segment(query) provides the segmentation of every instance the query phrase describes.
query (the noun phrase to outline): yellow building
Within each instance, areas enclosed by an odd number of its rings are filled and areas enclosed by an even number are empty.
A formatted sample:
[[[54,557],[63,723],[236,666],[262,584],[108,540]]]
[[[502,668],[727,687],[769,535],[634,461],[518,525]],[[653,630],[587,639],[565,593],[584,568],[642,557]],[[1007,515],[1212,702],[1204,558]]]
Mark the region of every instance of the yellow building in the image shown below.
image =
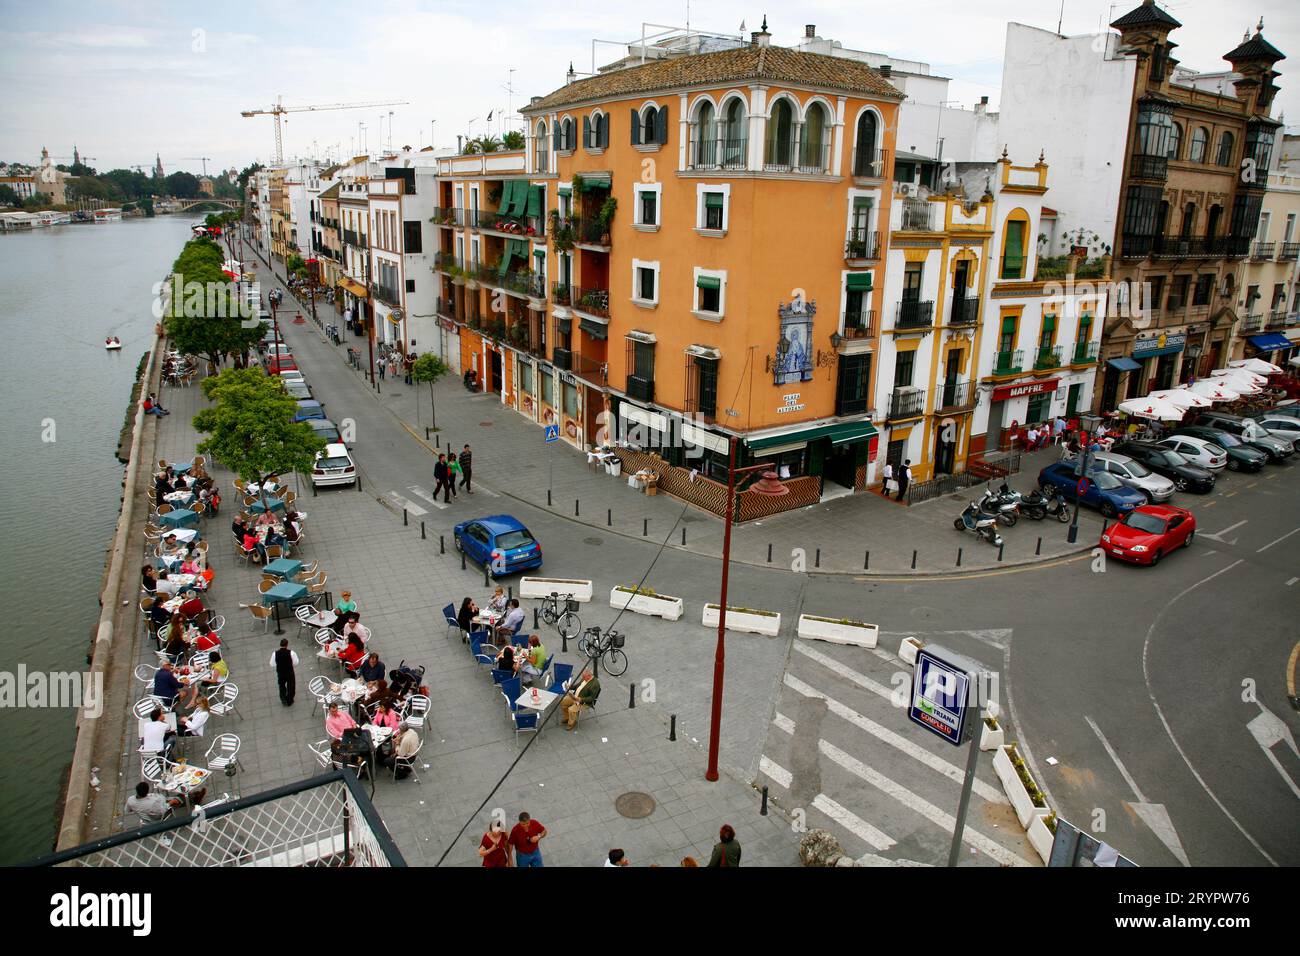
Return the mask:
[[[269,206],[270,216],[270,246],[272,256],[283,262],[286,258],[291,219],[287,192],[284,188],[285,169],[272,169],[268,175]]]

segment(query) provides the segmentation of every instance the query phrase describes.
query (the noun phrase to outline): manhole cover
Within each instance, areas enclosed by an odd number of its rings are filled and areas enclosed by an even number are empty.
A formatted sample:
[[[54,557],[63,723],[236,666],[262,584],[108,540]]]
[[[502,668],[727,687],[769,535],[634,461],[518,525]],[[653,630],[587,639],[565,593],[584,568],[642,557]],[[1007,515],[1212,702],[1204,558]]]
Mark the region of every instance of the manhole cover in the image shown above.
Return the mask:
[[[490,421],[484,421],[479,423],[480,427],[491,427],[494,423]]]
[[[616,798],[615,807],[618,813],[625,818],[634,819],[639,819],[647,817],[653,813],[656,806],[654,798],[648,794],[641,792],[627,792]]]
[[[596,537],[588,537],[583,539],[584,544],[592,546],[599,546],[603,544],[603,539]]]

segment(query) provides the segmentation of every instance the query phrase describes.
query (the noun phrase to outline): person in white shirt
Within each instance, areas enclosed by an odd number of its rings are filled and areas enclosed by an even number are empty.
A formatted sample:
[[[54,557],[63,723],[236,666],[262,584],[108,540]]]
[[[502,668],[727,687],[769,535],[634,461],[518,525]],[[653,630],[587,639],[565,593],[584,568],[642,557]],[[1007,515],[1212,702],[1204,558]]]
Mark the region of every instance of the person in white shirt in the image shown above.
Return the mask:
[[[893,479],[893,465],[886,460],[883,471],[882,488],[882,492],[887,498],[890,492],[890,484]]]
[[[1032,451],[1037,447],[1040,434],[1036,426],[1032,426],[1027,432],[1026,441],[1026,449]]]
[[[622,867],[629,866],[630,863],[622,849],[616,848],[609,851],[607,858],[603,864],[603,867]]]
[[[170,749],[175,735],[170,731],[166,722],[161,708],[155,708],[152,712],[149,720],[142,729],[141,744],[141,752],[165,756]]]
[[[509,603],[509,610],[498,629],[498,636],[508,639],[521,629],[525,619],[525,611],[520,607],[518,599],[511,599]]]
[[[204,697],[200,697],[193,712],[187,717],[178,718],[178,736],[203,736],[203,730],[210,717],[209,709],[210,705],[208,699]]]

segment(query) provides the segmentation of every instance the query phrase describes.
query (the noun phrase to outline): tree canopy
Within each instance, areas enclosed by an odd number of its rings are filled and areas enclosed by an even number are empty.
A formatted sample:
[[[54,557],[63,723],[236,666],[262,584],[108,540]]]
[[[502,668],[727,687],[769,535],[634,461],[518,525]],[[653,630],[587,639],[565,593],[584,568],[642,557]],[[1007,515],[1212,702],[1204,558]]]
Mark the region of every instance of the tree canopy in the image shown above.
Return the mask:
[[[432,420],[432,424],[436,429],[436,405],[434,397],[434,385],[438,380],[451,371],[450,367],[438,356],[431,352],[420,356],[412,365],[412,380],[417,383],[426,383],[430,385]]]
[[[175,198],[197,198],[199,194],[199,178],[188,172],[180,171],[167,175],[163,181],[166,194]]]
[[[173,264],[171,305],[165,320],[167,333],[180,352],[201,356],[216,365],[224,354],[245,355],[260,339],[266,328],[266,323],[254,321],[247,327],[234,286],[221,268],[224,258],[220,246],[206,237],[188,241]]]
[[[502,145],[504,149],[511,150],[524,149],[526,141],[523,133],[517,130],[506,131],[502,138]]]

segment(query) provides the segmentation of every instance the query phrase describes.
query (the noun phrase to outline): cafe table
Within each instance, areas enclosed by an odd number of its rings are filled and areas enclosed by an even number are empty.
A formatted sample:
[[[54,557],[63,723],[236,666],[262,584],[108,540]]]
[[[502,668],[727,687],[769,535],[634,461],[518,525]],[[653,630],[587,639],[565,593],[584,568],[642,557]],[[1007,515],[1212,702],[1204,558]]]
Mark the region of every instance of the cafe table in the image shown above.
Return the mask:
[[[198,513],[189,509],[182,508],[174,510],[166,514],[160,516],[159,521],[160,526],[168,528],[196,528],[200,517]]]
[[[515,701],[516,707],[538,713],[537,731],[540,735],[543,723],[541,717],[550,705],[558,699],[559,695],[550,691],[538,688],[532,688],[524,691]]]
[[[181,475],[188,473],[193,466],[193,460],[186,462],[170,462],[168,463],[174,474]]]
[[[195,496],[193,492],[186,490],[177,490],[164,495],[164,501],[174,505],[187,506],[195,501]]]
[[[195,528],[178,528],[167,532],[162,537],[165,539],[169,537],[174,537],[176,544],[186,544],[192,541],[201,540],[201,532]],[[163,519],[169,518],[171,514],[162,516]]]
[[[278,603],[290,602],[307,595],[308,589],[306,585],[283,581],[262,594],[262,606],[270,607]]]
[[[272,494],[278,490],[280,485],[274,482],[268,483],[264,488],[256,482],[250,482],[245,484],[245,490],[248,495],[258,495],[264,490],[268,495]]]
[[[168,711],[163,714],[164,721],[169,732],[174,733],[177,731],[177,715],[173,712]],[[138,719],[138,737],[142,739],[145,735],[145,727],[152,722],[148,717]]]
[[[182,763],[172,764],[159,783],[159,788],[166,792],[175,793],[184,797],[187,810],[191,808],[191,799],[192,795],[203,788],[211,772],[210,770]]]
[[[273,512],[285,510],[285,505],[284,501],[276,498],[269,498],[264,501],[260,499],[249,507],[249,512],[253,514],[260,514],[265,513],[268,509]]]
[[[283,582],[289,582],[297,576],[302,566],[302,561],[289,558],[280,558],[267,564],[263,569],[264,573],[274,575],[281,578]]]

